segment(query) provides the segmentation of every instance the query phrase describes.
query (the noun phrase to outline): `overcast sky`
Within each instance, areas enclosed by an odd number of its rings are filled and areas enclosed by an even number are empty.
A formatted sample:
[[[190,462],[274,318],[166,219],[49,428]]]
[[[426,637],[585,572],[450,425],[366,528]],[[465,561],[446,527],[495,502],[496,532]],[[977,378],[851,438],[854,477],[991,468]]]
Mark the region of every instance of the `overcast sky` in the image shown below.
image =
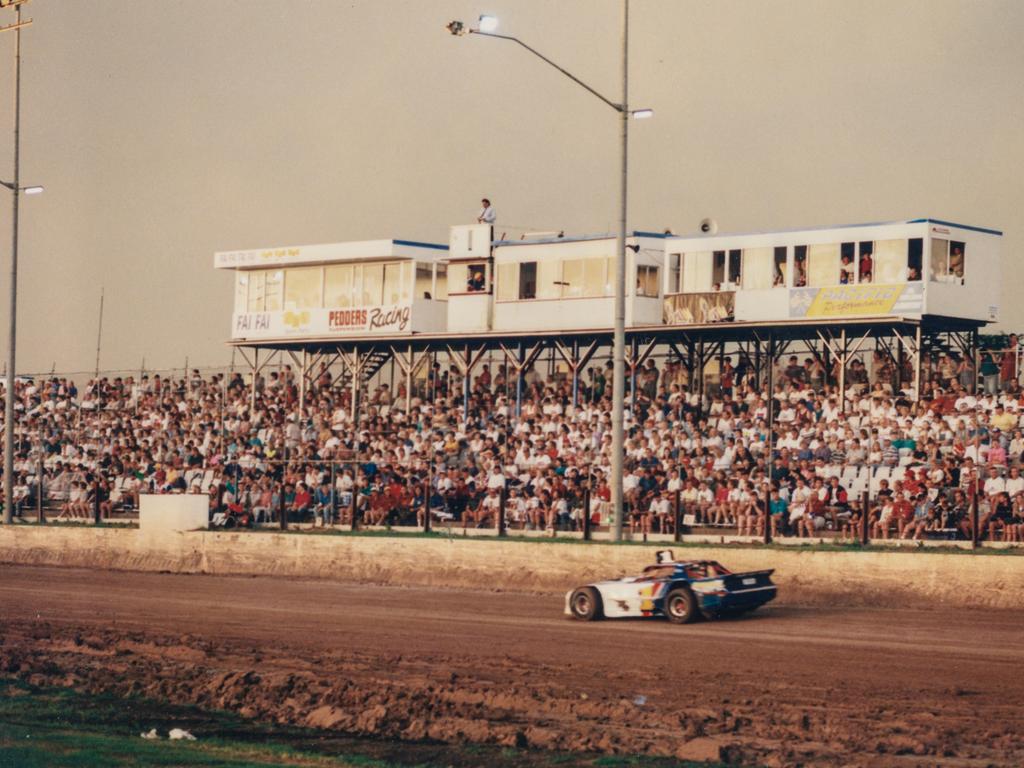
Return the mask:
[[[215,250],[395,237],[444,242],[449,224],[471,221],[484,194],[492,199],[502,222],[572,233],[614,231],[617,215],[618,126],[612,110],[509,42],[447,35],[445,23],[495,13],[503,32],[519,36],[613,99],[619,99],[619,0],[203,0],[33,0],[25,10],[36,22],[23,33],[22,182],[45,184],[46,194],[23,200],[19,293],[19,371],[90,371],[94,365],[100,290],[106,291],[101,368],[126,368],[221,364],[230,359],[231,273],[212,270]],[[1024,3],[1019,0],[632,0],[630,104],[655,108],[656,118],[632,126],[630,228],[693,231],[701,217],[714,216],[725,233],[930,216],[1004,230],[1002,307],[1006,326],[1024,326],[1019,250],[1024,243]],[[0,170],[10,179],[13,33],[0,35]],[[0,343],[6,355],[10,205],[0,206]]]

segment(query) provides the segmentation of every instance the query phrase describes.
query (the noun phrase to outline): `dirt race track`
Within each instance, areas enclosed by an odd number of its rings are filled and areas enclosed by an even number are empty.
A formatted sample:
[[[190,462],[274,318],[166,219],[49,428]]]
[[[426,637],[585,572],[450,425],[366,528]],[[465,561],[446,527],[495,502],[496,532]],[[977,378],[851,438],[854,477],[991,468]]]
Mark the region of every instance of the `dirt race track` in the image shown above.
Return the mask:
[[[0,566],[0,673],[41,685],[71,685],[86,690],[146,695],[239,712],[250,717],[402,739],[431,739],[621,753],[655,754],[757,765],[1023,765],[1024,756],[1024,616],[1016,612],[957,612],[769,607],[744,619],[680,627],[657,621],[577,623],[563,617],[561,598],[523,594],[357,586],[319,581],[153,574]]]

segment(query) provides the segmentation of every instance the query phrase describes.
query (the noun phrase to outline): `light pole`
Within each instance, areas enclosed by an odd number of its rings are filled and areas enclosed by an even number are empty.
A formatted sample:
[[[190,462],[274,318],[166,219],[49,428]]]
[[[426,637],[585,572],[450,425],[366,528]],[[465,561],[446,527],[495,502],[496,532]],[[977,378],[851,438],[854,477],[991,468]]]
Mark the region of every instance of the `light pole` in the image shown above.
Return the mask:
[[[625,327],[626,248],[628,199],[628,126],[630,118],[642,119],[653,116],[653,109],[630,110],[628,106],[628,36],[629,0],[622,0],[622,99],[617,103],[609,99],[565,69],[516,37],[496,33],[498,19],[492,16],[479,16],[478,28],[469,28],[459,21],[452,21],[446,27],[453,36],[472,34],[512,41],[554,68],[617,112],[621,123],[619,194],[620,211],[617,244],[614,303],[612,439],[611,476],[611,498],[614,518],[613,537],[617,542],[623,538],[623,499],[622,486],[624,447]]]
[[[4,469],[4,524],[11,524],[13,520],[14,405],[16,369],[16,316],[19,201],[22,193],[31,194],[41,192],[41,187],[21,188],[20,181],[20,29],[32,23],[32,19],[22,20],[22,4],[27,0],[0,0],[0,8],[13,6],[16,11],[16,23],[0,28],[0,32],[13,30],[15,34],[14,113],[13,144],[14,148],[13,181],[0,184],[12,191],[12,245],[10,275],[9,338],[7,369],[7,385],[5,395]]]

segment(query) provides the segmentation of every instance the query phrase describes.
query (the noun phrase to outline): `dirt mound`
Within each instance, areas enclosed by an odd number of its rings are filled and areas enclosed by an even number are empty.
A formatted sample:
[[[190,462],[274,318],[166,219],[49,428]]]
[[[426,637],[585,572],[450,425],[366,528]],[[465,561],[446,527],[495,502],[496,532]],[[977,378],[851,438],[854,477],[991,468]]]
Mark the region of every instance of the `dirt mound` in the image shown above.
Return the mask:
[[[303,648],[270,648],[192,637],[75,629],[48,623],[13,623],[5,626],[0,653],[0,672],[39,686],[71,686],[88,691],[147,697],[238,713],[248,718],[397,739],[479,743],[564,750],[675,756],[683,759],[766,765],[886,765],[899,756],[901,765],[959,765],[962,758],[981,758],[988,764],[1013,764],[1024,758],[1020,713],[1001,722],[946,717],[941,708],[910,712],[905,705],[913,692],[892,690],[888,699],[869,703],[833,688],[828,699],[795,705],[793,691],[778,683],[758,685],[721,674],[717,684],[729,697],[690,697],[691,680],[660,680],[648,674],[621,674],[617,680],[594,680],[581,665],[554,668],[506,656],[484,669],[451,655],[378,655],[348,652],[311,653]],[[649,691],[646,697],[622,695],[633,688]],[[969,690],[950,693],[951,699],[973,696]]]
[[[57,569],[6,568],[0,583],[0,673],[41,686],[73,686],[87,691],[140,696],[238,713],[252,719],[396,739],[475,743],[612,754],[658,755],[764,766],[1015,766],[1024,764],[1024,691],[1019,616],[1010,612],[958,612],[955,622],[934,611],[824,610],[773,608],[746,619],[680,627],[656,621],[580,623],[562,617],[560,600],[526,594],[371,587],[284,579],[71,572]]]

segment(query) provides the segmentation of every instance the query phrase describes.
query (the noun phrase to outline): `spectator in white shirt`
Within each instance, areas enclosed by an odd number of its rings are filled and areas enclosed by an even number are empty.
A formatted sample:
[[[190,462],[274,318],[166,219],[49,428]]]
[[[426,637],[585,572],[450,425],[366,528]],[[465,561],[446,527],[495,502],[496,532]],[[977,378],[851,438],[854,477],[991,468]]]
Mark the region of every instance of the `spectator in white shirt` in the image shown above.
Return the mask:
[[[488,198],[482,198],[481,203],[482,207],[478,215],[477,222],[479,223],[493,225],[496,220],[496,213]]]

